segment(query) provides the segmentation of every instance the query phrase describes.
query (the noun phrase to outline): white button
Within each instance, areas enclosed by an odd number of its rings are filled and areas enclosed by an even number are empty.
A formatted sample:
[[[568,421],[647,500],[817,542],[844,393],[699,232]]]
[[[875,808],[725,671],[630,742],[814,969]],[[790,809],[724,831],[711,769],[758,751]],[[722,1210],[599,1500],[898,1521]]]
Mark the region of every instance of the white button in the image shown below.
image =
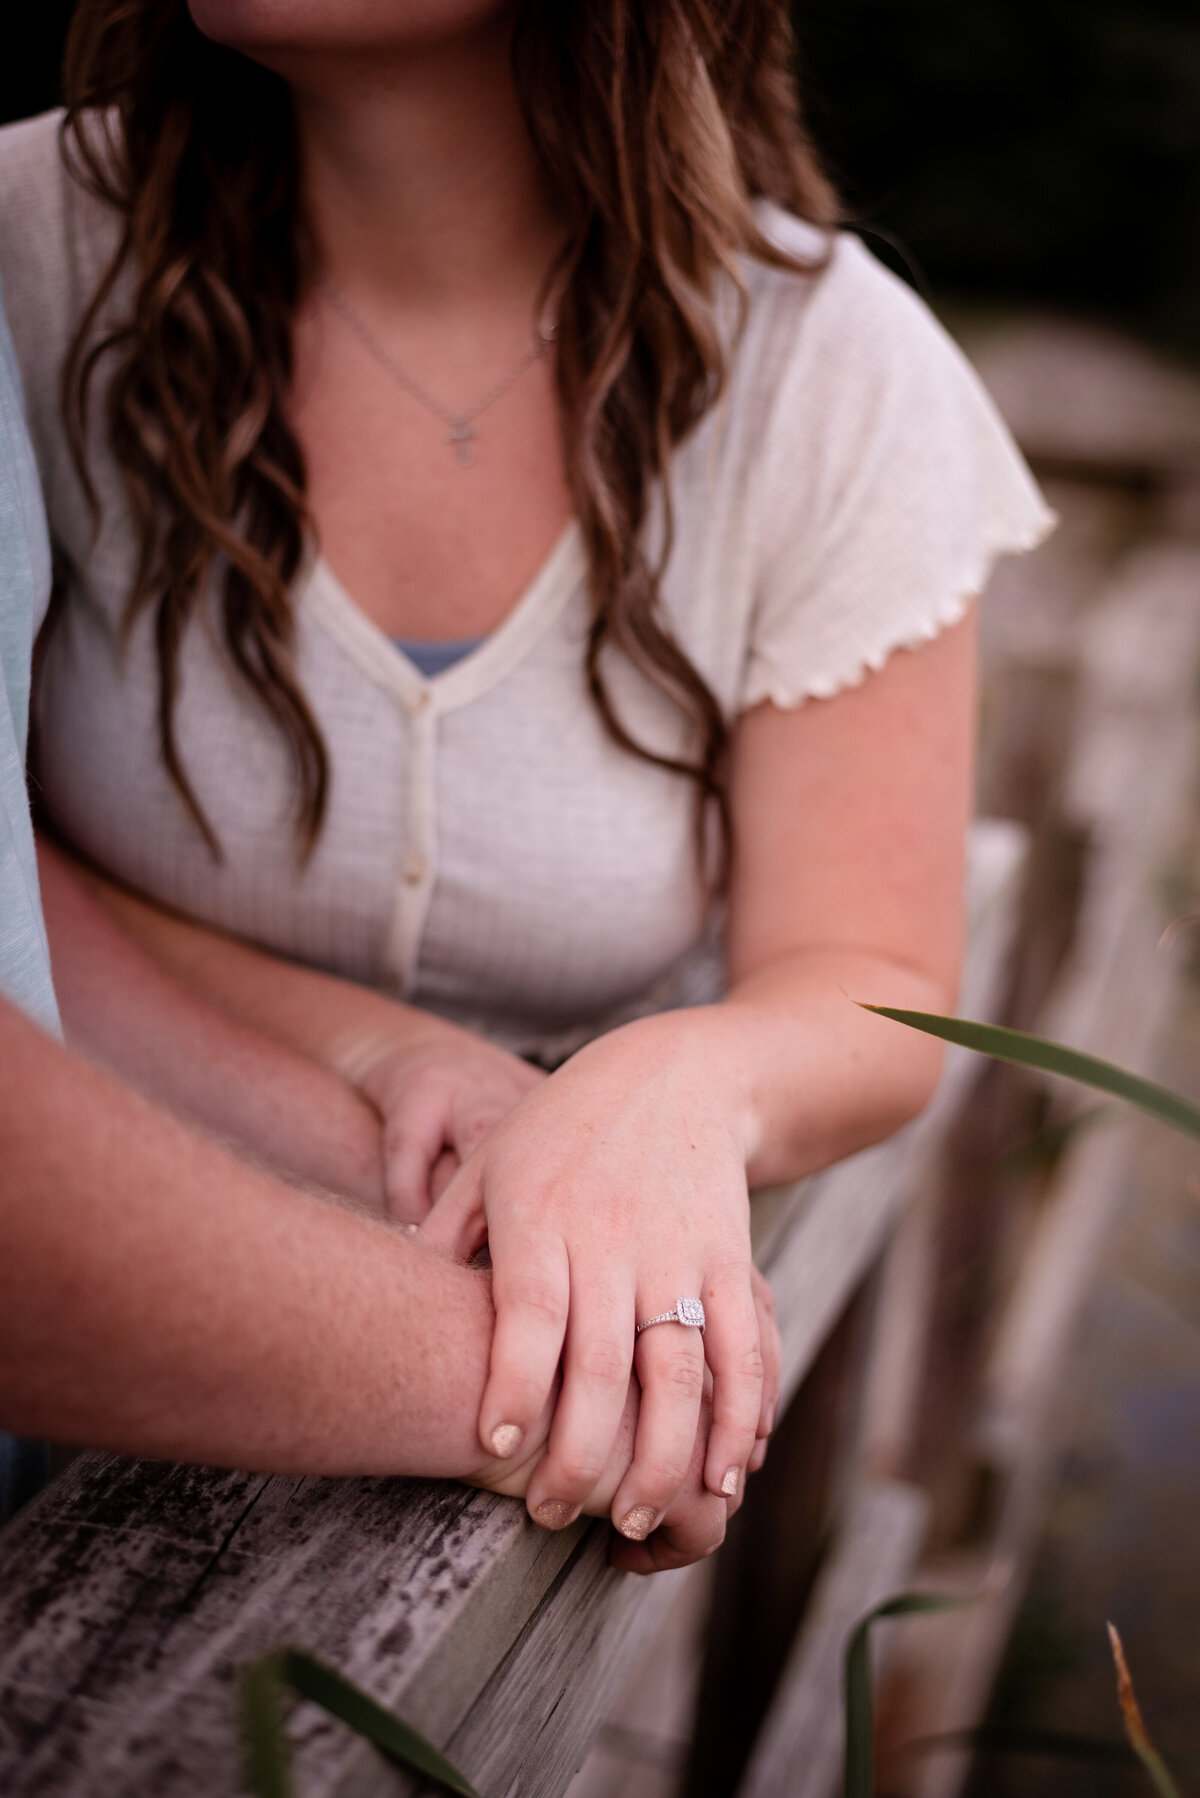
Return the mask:
[[[408,858],[404,865],[403,876],[405,882],[411,885],[417,885],[424,879],[426,872],[426,862],[424,858],[414,854]]]

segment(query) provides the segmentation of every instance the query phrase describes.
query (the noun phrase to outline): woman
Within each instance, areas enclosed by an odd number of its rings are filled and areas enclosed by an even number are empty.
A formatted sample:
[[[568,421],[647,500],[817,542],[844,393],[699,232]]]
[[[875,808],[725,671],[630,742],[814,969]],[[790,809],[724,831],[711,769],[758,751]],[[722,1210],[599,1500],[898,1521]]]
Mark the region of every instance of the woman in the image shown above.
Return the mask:
[[[855,1008],[849,997],[941,1010],[953,1001],[973,713],[971,604],[996,553],[1035,542],[1047,515],[986,399],[930,316],[852,240],[831,237],[832,201],[792,114],[781,0],[554,0],[349,0],[333,9],[272,0],[82,0],[71,51],[66,164],[47,119],[7,132],[0,148],[0,257],[64,578],[65,604],[42,671],[39,771],[49,818],[99,868],[163,907],[423,1007],[495,1045],[474,1051],[511,1106],[440,1190],[445,1104],[414,1094],[376,1007],[359,1028],[252,976],[237,950],[134,908],[151,941],[229,1008],[348,1071],[388,1116],[392,1212],[456,1256],[490,1245],[497,1319],[479,1434],[490,1452],[517,1455],[563,1369],[548,1451],[529,1483],[530,1512],[551,1528],[574,1518],[617,1433],[632,1363],[643,1391],[635,1448],[611,1515],[634,1540],[653,1531],[685,1476],[708,1363],[714,1407],[703,1472],[710,1493],[734,1497],[771,1424],[750,1264],[748,1186],[791,1180],[888,1133],[920,1109],[936,1082],[937,1051]],[[555,1070],[531,1087],[501,1049]],[[462,1039],[438,1036],[434,1085]]]

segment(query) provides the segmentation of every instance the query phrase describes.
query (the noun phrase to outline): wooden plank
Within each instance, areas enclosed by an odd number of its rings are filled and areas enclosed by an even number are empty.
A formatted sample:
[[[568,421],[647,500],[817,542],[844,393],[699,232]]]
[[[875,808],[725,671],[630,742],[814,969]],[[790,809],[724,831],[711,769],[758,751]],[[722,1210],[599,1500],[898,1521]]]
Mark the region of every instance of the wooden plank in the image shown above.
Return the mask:
[[[983,1716],[1030,1569],[1056,1461],[1063,1353],[1078,1314],[1062,1315],[1063,1343],[1054,1345],[1055,1359],[1045,1361],[1038,1381],[1027,1391],[1017,1433],[997,1438],[989,1429],[983,1447],[1004,1453],[999,1513],[989,1541],[968,1552],[941,1551],[921,1565],[920,1587],[976,1597],[967,1609],[930,1619],[920,1630],[898,1638],[893,1674],[899,1689],[889,1694],[883,1789],[912,1798],[956,1798],[971,1764],[969,1751],[947,1750],[914,1761],[896,1753],[903,1741],[971,1729]],[[1068,1159],[1060,1195],[1073,1210],[1087,1204],[1110,1216],[1126,1174],[1134,1125],[1126,1117],[1081,1139]]]
[[[1092,832],[1095,850],[1076,946],[1038,1027],[1103,1057],[1143,1070],[1169,1000],[1174,974],[1173,957],[1158,948],[1164,918],[1156,888],[1184,829],[1192,796],[1197,744],[1193,689],[1200,660],[1200,553],[1190,546],[1169,544],[1146,548],[1131,557],[1095,617],[1083,656],[1084,683],[1076,749],[1067,786],[1068,803]],[[987,1453],[1007,1463],[1018,1453],[1025,1418],[1037,1405],[1047,1369],[1060,1365],[1111,1224],[1117,1189],[1104,1175],[1111,1133],[1099,1127],[1069,1163],[1090,1170],[1090,1178],[1069,1175],[1043,1213],[1025,1259],[1025,1272],[1006,1313],[993,1354],[980,1437]],[[1091,1102],[1070,1089],[1072,1106]]]
[[[872,1607],[905,1587],[920,1547],[928,1511],[928,1499],[917,1487],[897,1481],[874,1481],[857,1488],[848,1503],[839,1538],[821,1574],[806,1624],[797,1640],[738,1791],[738,1798],[831,1798],[841,1768],[843,1748],[842,1662],[846,1643],[856,1624]]]
[[[1035,317],[1011,319],[996,329],[972,329],[967,317],[963,333],[971,358],[1028,456],[1095,472],[1110,468],[1129,479],[1142,471],[1195,468],[1200,462],[1200,382],[1176,365],[1167,363],[1124,336],[1075,321]]]
[[[701,1668],[705,1621],[711,1600],[713,1561],[706,1561],[682,1571],[663,1622],[642,1640],[625,1685],[605,1720],[593,1749],[567,1794],[567,1798],[675,1798],[689,1747]]]
[[[235,1667],[285,1640],[324,1655],[441,1737],[457,1722],[494,1669],[496,1656],[529,1619],[578,1540],[579,1530],[553,1535],[535,1529],[513,1503],[447,1483],[398,1480],[273,1480],[88,1456],[74,1466],[58,1489],[17,1518],[0,1539],[0,1688],[5,1695],[0,1753],[0,1790],[92,1794],[99,1789],[168,1794],[236,1790],[231,1682]],[[344,1734],[314,1724],[300,1732],[316,1788],[330,1790],[354,1749]],[[498,1645],[491,1619],[501,1619],[506,1640]]]

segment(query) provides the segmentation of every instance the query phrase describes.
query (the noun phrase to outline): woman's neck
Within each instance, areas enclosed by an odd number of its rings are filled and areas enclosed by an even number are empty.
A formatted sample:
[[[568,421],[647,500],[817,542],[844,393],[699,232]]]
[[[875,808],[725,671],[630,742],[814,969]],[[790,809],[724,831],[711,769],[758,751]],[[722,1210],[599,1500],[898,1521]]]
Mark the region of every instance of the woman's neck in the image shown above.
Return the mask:
[[[312,67],[289,70],[300,134],[306,206],[324,270],[338,285],[391,310],[503,311],[508,301],[529,307],[562,238],[545,174],[526,131],[509,65],[509,25],[501,18],[447,43],[382,55],[323,56]]]

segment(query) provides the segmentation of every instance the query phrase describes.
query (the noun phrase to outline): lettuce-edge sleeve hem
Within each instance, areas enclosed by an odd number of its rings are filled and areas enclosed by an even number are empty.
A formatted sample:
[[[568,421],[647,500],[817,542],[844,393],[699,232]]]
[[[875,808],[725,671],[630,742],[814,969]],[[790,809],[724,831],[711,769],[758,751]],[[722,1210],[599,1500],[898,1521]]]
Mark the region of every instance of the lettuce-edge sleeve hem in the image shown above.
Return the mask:
[[[879,616],[879,631],[868,644],[858,632],[854,641],[847,640],[843,652],[830,654],[821,669],[795,674],[776,664],[759,649],[742,687],[740,710],[768,701],[780,709],[795,709],[811,699],[826,699],[862,685],[870,674],[879,673],[897,650],[914,650],[932,642],[946,629],[962,621],[972,605],[981,596],[998,561],[1006,555],[1026,553],[1038,547],[1054,530],[1059,520],[1054,510],[1040,504],[1035,513],[1018,528],[1007,530],[982,543],[975,557],[938,603],[905,613],[894,610]]]

